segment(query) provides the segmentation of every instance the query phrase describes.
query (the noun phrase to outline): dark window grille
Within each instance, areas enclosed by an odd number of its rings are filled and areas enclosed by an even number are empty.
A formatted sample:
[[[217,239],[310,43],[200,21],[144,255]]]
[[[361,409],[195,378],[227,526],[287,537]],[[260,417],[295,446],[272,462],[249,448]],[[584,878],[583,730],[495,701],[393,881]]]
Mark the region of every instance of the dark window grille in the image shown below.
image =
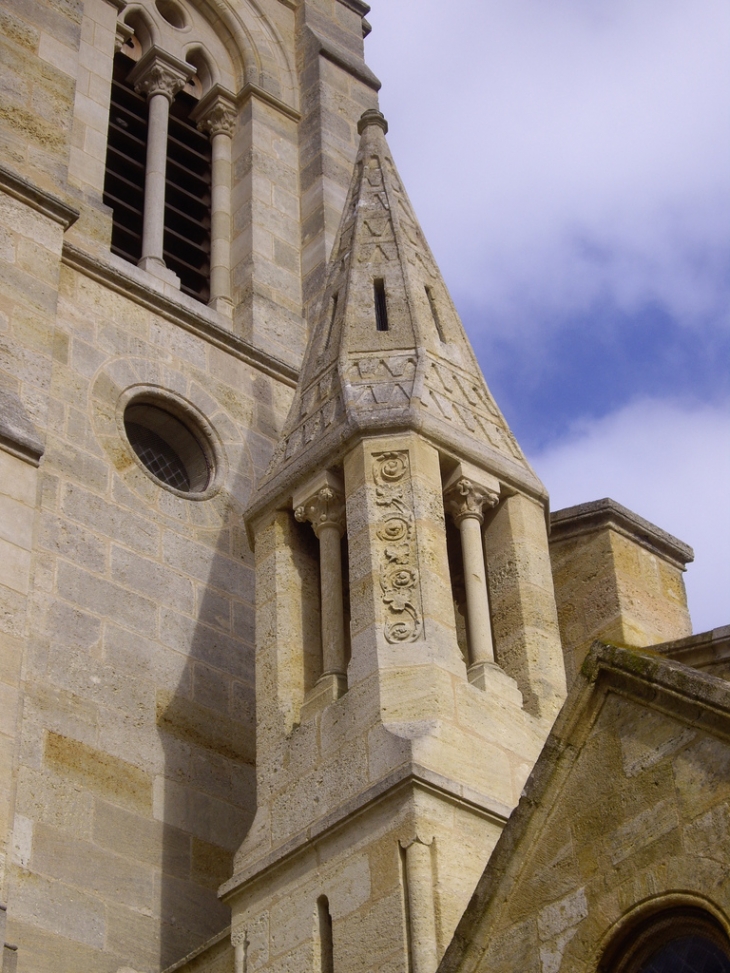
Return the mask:
[[[169,118],[163,253],[165,264],[180,277],[182,291],[203,302],[209,299],[212,152],[210,138],[197,129],[189,115],[198,102],[186,92],[180,92],[171,105]],[[126,79],[133,63],[120,51],[114,61],[104,193],[104,202],[113,209],[112,252],[135,264],[141,257],[144,202],[148,107],[146,98],[136,93]]]
[[[133,263],[137,263],[141,256],[147,136],[147,101],[126,80],[131,64],[130,59],[119,51],[114,60],[103,202],[113,209],[113,218],[111,248],[112,252]]]
[[[156,477],[167,485],[179,490],[187,492],[190,487],[190,480],[182,460],[170,445],[153,431],[133,422],[127,422],[125,428],[131,444],[137,455],[148,470]]]
[[[211,204],[211,168],[212,158],[211,141],[207,135],[199,131],[189,117],[197,102],[191,95],[181,91],[172,102],[169,121],[165,211],[165,229],[163,254],[166,265],[180,277],[182,291],[206,303],[209,298]]]
[[[201,443],[202,438],[197,435],[185,424],[164,409],[150,403],[145,402],[130,404],[125,411],[124,419],[125,429],[130,445],[139,459],[152,476],[167,486],[186,493],[203,493],[210,483],[212,471],[212,458]]]

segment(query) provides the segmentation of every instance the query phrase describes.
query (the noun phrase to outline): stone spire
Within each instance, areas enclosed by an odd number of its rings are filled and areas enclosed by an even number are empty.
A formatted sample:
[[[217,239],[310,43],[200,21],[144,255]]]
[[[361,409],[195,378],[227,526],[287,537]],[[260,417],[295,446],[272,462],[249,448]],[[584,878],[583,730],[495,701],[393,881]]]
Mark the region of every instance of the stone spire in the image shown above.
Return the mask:
[[[494,404],[391,160],[382,114],[368,111],[360,123],[362,140],[318,315],[279,450],[246,515],[256,558],[257,814],[234,863],[234,875],[221,891],[232,910],[232,937],[241,957],[249,949],[258,971],[391,969],[394,973],[433,973],[497,837],[514,806],[566,692],[548,549],[544,493]]]
[[[262,500],[277,490],[282,479],[292,483],[324,459],[338,453],[355,433],[412,429],[453,454],[473,462],[533,496],[544,498],[545,492],[517,444],[487,386],[448,291],[400,179],[386,141],[387,122],[379,111],[369,110],[359,122],[361,141],[349,192],[329,265],[323,299],[312,327],[298,387],[277,451],[258,493]]]

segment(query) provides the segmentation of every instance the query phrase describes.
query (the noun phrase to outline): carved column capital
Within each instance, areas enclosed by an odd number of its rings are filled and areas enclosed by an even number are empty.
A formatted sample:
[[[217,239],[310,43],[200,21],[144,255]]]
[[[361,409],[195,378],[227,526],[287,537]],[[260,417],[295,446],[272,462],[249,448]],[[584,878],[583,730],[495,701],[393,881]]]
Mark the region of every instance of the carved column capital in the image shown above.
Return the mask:
[[[164,95],[170,103],[175,96],[195,73],[195,67],[172,56],[153,46],[140,60],[129,75],[129,81],[134,85],[135,91],[148,97],[159,94]]]
[[[472,518],[483,524],[485,508],[495,507],[499,501],[500,485],[497,479],[469,464],[462,462],[456,468],[444,486],[444,502],[447,512],[451,515],[458,527],[466,518]]]
[[[196,122],[199,130],[208,134],[212,137],[222,133],[232,138],[237,117],[235,100],[233,96],[217,85],[203,97],[193,113],[192,117]]]
[[[335,527],[342,536],[345,529],[345,504],[344,495],[337,492],[329,486],[323,486],[303,503],[295,508],[295,517],[299,522],[310,521],[318,538],[322,529],[328,527]]]
[[[318,476],[295,494],[293,498],[294,513],[296,520],[301,522],[310,521],[318,538],[322,529],[329,526],[336,527],[341,536],[345,529],[345,502],[343,485],[338,477],[327,471]]]
[[[444,492],[445,506],[458,526],[464,518],[473,518],[482,523],[484,519],[484,507],[493,508],[499,501],[499,494],[483,487],[466,477],[461,477]]]

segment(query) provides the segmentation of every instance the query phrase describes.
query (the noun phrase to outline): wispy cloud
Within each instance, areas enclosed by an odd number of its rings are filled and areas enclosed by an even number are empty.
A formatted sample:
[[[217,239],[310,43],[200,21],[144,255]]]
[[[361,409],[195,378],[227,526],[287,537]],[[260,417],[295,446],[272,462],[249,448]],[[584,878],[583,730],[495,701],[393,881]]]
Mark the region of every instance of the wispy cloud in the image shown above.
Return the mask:
[[[702,631],[730,623],[730,519],[726,514],[730,476],[730,411],[709,406],[689,408],[664,400],[640,400],[599,421],[577,423],[569,436],[530,458],[551,493],[553,510],[608,495],[693,546],[696,560],[689,567],[685,578],[695,631]]]
[[[452,0],[371,0],[374,31],[367,43],[367,58],[384,82],[380,103],[392,126],[388,141],[494,392],[553,495],[553,508],[609,495],[695,546],[697,558],[687,575],[695,625],[701,629],[730,621],[730,515],[727,500],[730,448],[730,5],[724,0]]]
[[[450,283],[459,298],[481,306],[491,329],[525,331],[608,300],[625,313],[656,302],[685,323],[730,327],[726,309],[730,287],[730,8],[724,0],[452,0],[448,5],[437,0],[376,1],[371,17],[375,26],[367,55],[386,80],[381,102],[395,124],[390,138],[411,194]]]

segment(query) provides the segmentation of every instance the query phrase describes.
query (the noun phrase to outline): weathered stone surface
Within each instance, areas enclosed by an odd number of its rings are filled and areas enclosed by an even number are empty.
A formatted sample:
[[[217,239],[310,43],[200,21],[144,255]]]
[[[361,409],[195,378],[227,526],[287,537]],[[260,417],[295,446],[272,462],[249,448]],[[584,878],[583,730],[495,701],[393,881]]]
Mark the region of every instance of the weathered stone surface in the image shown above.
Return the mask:
[[[619,928],[630,928],[631,919],[685,904],[725,913],[728,907],[727,883],[712,878],[715,863],[726,854],[721,835],[730,787],[727,735],[730,699],[725,682],[651,656],[596,644],[575,682],[516,812],[503,833],[438,971],[514,970],[515,920],[521,923],[519,967],[544,972],[595,968]]]

